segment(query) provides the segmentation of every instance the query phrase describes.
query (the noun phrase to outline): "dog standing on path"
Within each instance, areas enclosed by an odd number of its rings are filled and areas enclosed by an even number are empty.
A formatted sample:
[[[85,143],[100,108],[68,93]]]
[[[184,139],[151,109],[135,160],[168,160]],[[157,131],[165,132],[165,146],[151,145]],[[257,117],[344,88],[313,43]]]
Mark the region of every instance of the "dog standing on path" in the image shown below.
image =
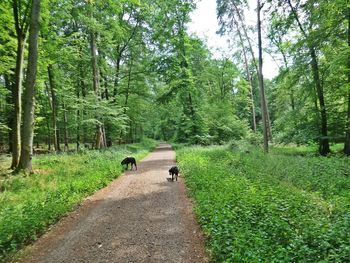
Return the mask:
[[[169,175],[173,176],[172,177],[172,181],[174,181],[174,175],[176,180],[177,181],[178,176],[179,172],[179,168],[178,170],[177,166],[174,166],[170,168],[169,171]]]
[[[125,165],[126,163],[126,170],[128,170],[128,165],[131,164],[131,169],[129,170],[133,170],[133,167],[134,165],[137,171],[137,168],[136,161],[134,157],[126,157],[123,161],[122,159],[121,165]]]

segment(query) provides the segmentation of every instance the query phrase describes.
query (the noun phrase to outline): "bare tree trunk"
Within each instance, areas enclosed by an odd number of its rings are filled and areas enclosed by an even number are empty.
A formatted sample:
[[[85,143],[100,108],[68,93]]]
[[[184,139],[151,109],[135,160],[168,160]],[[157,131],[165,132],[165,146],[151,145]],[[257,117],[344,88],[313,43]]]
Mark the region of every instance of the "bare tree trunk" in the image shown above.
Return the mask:
[[[52,122],[54,133],[54,145],[55,151],[61,151],[60,145],[59,134],[59,130],[57,124],[58,106],[58,102],[56,94],[56,92],[53,69],[51,63],[48,67],[48,73],[50,90],[49,94],[51,95],[51,104],[50,102],[52,113]]]
[[[348,93],[348,99],[347,97],[348,103],[347,115],[346,124],[346,134],[344,146],[344,155],[345,153],[348,157],[350,154],[350,54],[348,57],[348,86],[349,84]],[[348,16],[348,45],[350,48],[350,8],[349,6],[347,10]]]
[[[30,19],[29,42],[29,46],[28,65],[26,77],[24,96],[24,116],[23,121],[22,140],[21,155],[18,167],[17,167],[16,171],[22,171],[28,174],[32,172],[32,162],[33,144],[34,128],[35,88],[36,76],[37,72],[38,50],[38,42],[40,11],[40,0],[32,0],[31,15]]]
[[[264,86],[262,68],[263,64],[262,57],[262,50],[261,29],[261,24],[260,15],[261,7],[260,0],[257,0],[257,19],[258,39],[259,59],[259,84],[261,99],[262,114],[263,126],[264,147],[264,150],[267,154],[268,150],[268,128],[267,121],[268,123],[267,114],[267,110],[266,103]]]

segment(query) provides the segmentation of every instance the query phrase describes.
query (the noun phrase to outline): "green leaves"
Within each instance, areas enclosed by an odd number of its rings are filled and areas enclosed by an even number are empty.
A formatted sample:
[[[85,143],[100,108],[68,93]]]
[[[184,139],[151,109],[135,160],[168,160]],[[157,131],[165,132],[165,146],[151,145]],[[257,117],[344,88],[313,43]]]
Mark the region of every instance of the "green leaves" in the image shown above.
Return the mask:
[[[203,229],[208,236],[208,248],[214,262],[293,262],[304,261],[317,262],[346,261],[348,256],[345,251],[350,251],[350,238],[349,233],[346,229],[350,227],[349,195],[347,190],[350,186],[350,180],[348,175],[340,173],[345,167],[349,167],[349,160],[345,158],[323,158],[290,156],[275,152],[273,148],[269,156],[251,148],[247,154],[246,150],[230,152],[224,147],[210,147],[206,148],[188,148],[178,151],[177,158],[191,195],[195,200],[197,217]]]

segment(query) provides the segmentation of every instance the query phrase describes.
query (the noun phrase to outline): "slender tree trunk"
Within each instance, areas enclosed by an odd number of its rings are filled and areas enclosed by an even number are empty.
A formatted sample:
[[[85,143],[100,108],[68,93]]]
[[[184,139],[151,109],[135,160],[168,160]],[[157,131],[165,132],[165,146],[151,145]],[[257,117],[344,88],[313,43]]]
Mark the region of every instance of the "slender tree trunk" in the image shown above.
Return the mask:
[[[321,118],[321,136],[319,147],[319,153],[324,156],[328,154],[330,151],[328,136],[327,120],[327,116],[325,103],[324,98],[323,88],[320,81],[318,64],[317,60],[316,53],[313,47],[310,48],[311,61],[313,76],[315,83],[318,98],[319,102]]]
[[[267,154],[268,150],[268,127],[267,122],[268,124],[267,114],[267,110],[266,103],[264,86],[262,68],[263,64],[262,55],[262,50],[261,29],[261,22],[260,15],[261,7],[260,0],[257,0],[257,19],[258,39],[259,59],[259,84],[261,99],[262,114],[263,128],[264,146],[264,150]]]
[[[99,95],[99,73],[97,57],[96,36],[95,38],[95,32],[91,32],[90,35],[90,42],[91,54],[91,58],[93,74],[93,89],[96,96],[97,98]]]
[[[13,139],[12,128],[14,124],[14,113],[12,109],[10,109],[6,112],[7,118],[7,125],[10,129],[8,131],[8,153],[12,153],[13,146]],[[9,91],[7,95],[6,96],[6,103],[9,105],[13,104],[12,92],[13,88],[13,83],[11,83],[9,74],[8,76],[7,74],[4,75],[5,85],[6,89]]]
[[[15,75],[15,79],[12,94],[13,94],[14,108],[14,119],[12,129],[12,136],[13,134],[12,143],[12,160],[11,169],[15,169],[18,165],[20,157],[21,147],[21,130],[22,108],[22,93],[23,71],[24,49],[25,41],[25,37],[22,32],[17,32],[17,48],[17,53]]]
[[[48,151],[51,151],[51,133],[50,124],[49,120],[46,121],[47,127],[47,137]]]
[[[47,111],[47,108],[50,108],[51,110],[52,105],[51,107],[50,99],[47,100],[47,105],[45,105],[45,99],[40,96],[40,104],[43,105],[43,112],[45,117],[46,123],[46,129],[47,133],[46,140],[45,140],[48,146],[48,150],[50,153],[51,149],[51,131],[49,115]],[[49,95],[47,84],[47,83],[45,83],[46,87],[46,90]]]
[[[50,90],[49,94],[51,95],[51,102],[52,118],[52,122],[54,133],[54,145],[55,151],[61,151],[60,145],[59,134],[59,130],[57,125],[58,107],[58,102],[56,94],[56,90],[55,86],[54,75],[52,66],[51,63],[48,67],[48,73]]]
[[[78,84],[76,92],[77,99],[77,103],[76,120],[77,125],[76,128],[76,150],[79,151],[80,149],[80,130],[81,126],[80,113],[80,89],[79,85],[80,81],[78,81]]]
[[[113,94],[113,102],[116,102],[117,96],[117,94],[119,83],[120,68],[121,58],[118,56],[116,63],[116,71],[114,83]]]
[[[240,30],[238,26],[238,24],[236,24],[237,30],[242,48],[243,53],[244,57],[244,61],[246,72],[248,82],[249,80],[250,86],[250,93],[252,112],[252,117],[253,131],[256,132],[256,114],[254,102],[253,87],[253,82],[251,74],[249,68],[248,60],[245,47],[244,44],[242,35]]]
[[[348,99],[347,97],[348,103],[347,115],[346,124],[346,134],[344,146],[344,155],[345,153],[348,157],[350,154],[350,54],[348,57]],[[349,6],[347,10],[348,14],[348,45],[350,49],[350,8]]]
[[[38,42],[40,11],[40,0],[32,0],[31,15],[30,19],[29,42],[29,46],[28,65],[26,77],[24,96],[24,109],[22,137],[21,157],[20,158],[19,164],[16,170],[19,171],[23,171],[27,174],[32,173],[32,162],[33,144],[34,128],[35,88],[36,76],[37,72],[38,50]]]
[[[80,83],[81,95],[83,99],[84,101],[86,97],[86,87],[84,79],[83,65],[81,64],[79,65]],[[79,122],[79,126],[81,123],[82,133],[82,137],[81,139],[83,143],[83,145],[85,144],[87,135],[87,129],[86,124]],[[80,103],[79,104],[79,108],[80,108],[79,112],[79,116],[80,116],[79,120],[84,120],[84,118],[86,115],[86,113],[84,109],[84,104]],[[77,92],[78,95],[77,96],[78,100],[80,97],[79,95],[80,91],[79,89]],[[82,60],[82,57],[79,58]],[[80,139],[79,137],[79,141],[80,143]]]
[[[245,23],[243,19],[239,9],[237,5],[233,2],[232,3],[236,12],[241,25],[241,27],[243,30],[244,35],[249,47],[249,49],[253,62],[254,67],[258,78],[263,77],[263,76],[259,74],[259,68],[256,62],[256,58],[255,57],[254,52],[246,27],[245,28]],[[269,118],[267,118],[268,120],[266,124],[268,133],[272,139],[272,135],[271,131]],[[268,109],[266,99],[265,101],[265,105],[261,105],[261,109],[266,108],[266,112],[268,116]],[[238,31],[240,31],[239,28],[239,23],[235,17],[233,17],[235,25],[236,25]],[[260,12],[259,15],[260,17]]]
[[[68,124],[67,111],[65,102],[63,102],[63,112],[64,128],[64,150],[66,153],[69,149],[69,141],[68,137],[69,139],[68,132]]]
[[[91,31],[90,36],[90,44],[92,59],[93,79],[93,89],[95,94],[96,100],[96,102],[100,100],[99,81],[99,74],[97,58],[97,48],[96,44],[95,33]],[[104,138],[103,130],[103,124],[97,124],[96,127],[95,143],[95,147],[96,149],[100,149],[102,147],[106,147],[106,144],[103,138]],[[96,116],[97,119],[99,119],[99,116]]]
[[[319,103],[319,107],[321,120],[321,137],[319,143],[319,153],[324,156],[327,155],[330,151],[328,136],[327,117],[326,108],[324,98],[323,86],[322,86],[319,74],[319,69],[315,47],[313,43],[308,42],[307,44],[310,53],[313,78],[316,90]],[[297,12],[292,5],[290,0],[288,0],[288,4],[290,8],[302,33],[306,40],[308,40],[308,35],[304,29],[302,24],[299,19]]]

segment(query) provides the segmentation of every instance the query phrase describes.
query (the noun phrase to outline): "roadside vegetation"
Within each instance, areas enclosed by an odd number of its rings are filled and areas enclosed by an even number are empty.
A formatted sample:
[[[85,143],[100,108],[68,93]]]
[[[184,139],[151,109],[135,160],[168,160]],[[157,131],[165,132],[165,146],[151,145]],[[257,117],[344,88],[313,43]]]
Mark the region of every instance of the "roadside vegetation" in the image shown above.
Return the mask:
[[[177,151],[177,158],[191,195],[195,201],[195,208],[198,220],[208,238],[208,249],[214,262],[348,262],[350,258],[350,199],[350,160],[344,157],[336,156],[325,158],[317,157],[309,147],[298,148],[286,147],[272,149],[270,154],[265,154],[259,149],[254,148],[245,143],[235,143],[228,146],[190,147]]]
[[[86,197],[92,194],[97,190],[104,187],[110,182],[121,174],[123,170],[120,161],[126,156],[131,154],[139,160],[147,154],[157,143],[152,140],[145,140],[140,143],[129,145],[117,146],[100,151],[82,151],[76,154],[47,155],[37,156],[34,160],[34,174],[27,176],[18,175],[16,176],[4,176],[0,177],[0,261],[5,261],[19,249],[24,245],[36,239],[47,230],[49,226],[53,224],[70,211]]]

